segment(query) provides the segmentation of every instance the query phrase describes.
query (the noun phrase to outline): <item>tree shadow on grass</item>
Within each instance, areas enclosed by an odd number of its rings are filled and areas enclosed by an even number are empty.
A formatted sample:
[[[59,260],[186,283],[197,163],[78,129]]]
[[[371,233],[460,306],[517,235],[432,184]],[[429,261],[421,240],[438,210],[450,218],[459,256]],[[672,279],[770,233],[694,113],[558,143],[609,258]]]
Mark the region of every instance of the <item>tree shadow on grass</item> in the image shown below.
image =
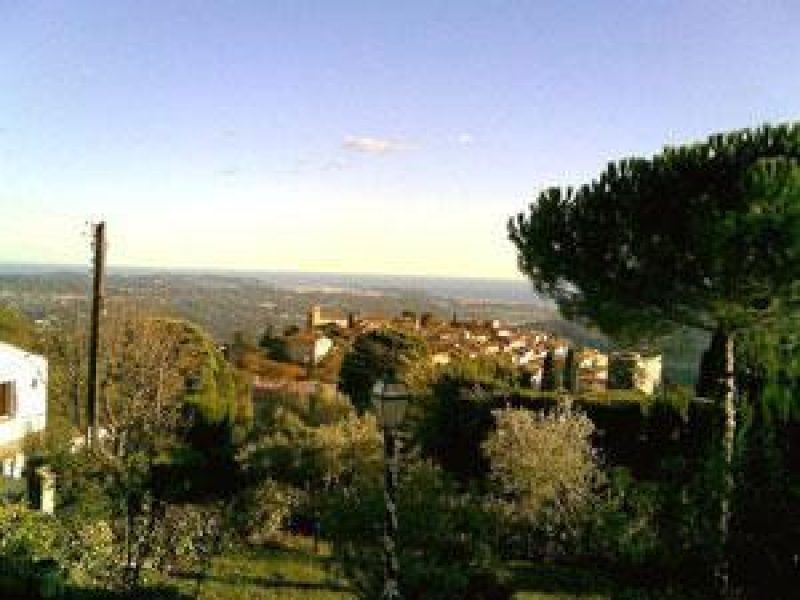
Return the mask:
[[[689,600],[689,596],[678,590],[665,585],[663,581],[653,581],[649,583],[640,575],[635,582],[622,582],[608,574],[595,569],[557,565],[522,563],[514,563],[510,565],[516,589],[520,591],[562,595],[578,599],[582,597],[593,598],[607,598],[611,600]]]
[[[613,582],[606,577],[579,569],[554,565],[533,565],[529,563],[512,563],[511,568],[515,585],[518,590],[533,591],[545,593],[555,593],[568,594],[573,596],[606,594],[610,594],[614,587]]]
[[[196,580],[200,577],[203,583],[212,582],[233,586],[242,585],[262,587],[268,589],[291,589],[299,591],[318,591],[351,592],[351,588],[343,584],[332,582],[313,582],[292,580],[279,576],[259,576],[239,574],[225,575],[205,574],[201,576],[193,573],[174,573],[173,578]]]
[[[188,600],[192,597],[186,594],[167,586],[147,586],[135,591],[127,592],[115,592],[93,588],[80,588],[69,586],[65,589],[63,596],[57,596],[66,600]]]
[[[117,592],[96,588],[86,588],[70,585],[55,587],[44,585],[29,578],[19,578],[1,577],[0,582],[0,598],[11,600],[42,600],[46,599],[69,600],[189,600],[190,596],[172,588],[161,586],[149,586],[135,591],[125,592]]]

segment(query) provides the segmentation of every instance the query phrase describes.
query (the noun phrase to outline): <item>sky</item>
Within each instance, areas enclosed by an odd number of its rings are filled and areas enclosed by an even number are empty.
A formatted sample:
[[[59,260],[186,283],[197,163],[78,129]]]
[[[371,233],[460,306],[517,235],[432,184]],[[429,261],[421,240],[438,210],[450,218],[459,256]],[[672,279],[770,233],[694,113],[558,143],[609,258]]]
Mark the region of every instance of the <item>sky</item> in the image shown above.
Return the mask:
[[[0,0],[0,262],[89,263],[89,223],[106,219],[109,239],[108,262],[114,265],[349,272],[518,278],[515,254],[505,232],[508,218],[526,207],[546,186],[582,183],[599,172],[609,160],[657,153],[664,145],[697,141],[714,132],[799,119],[800,111],[800,3],[794,1],[487,1],[454,0],[354,1]]]

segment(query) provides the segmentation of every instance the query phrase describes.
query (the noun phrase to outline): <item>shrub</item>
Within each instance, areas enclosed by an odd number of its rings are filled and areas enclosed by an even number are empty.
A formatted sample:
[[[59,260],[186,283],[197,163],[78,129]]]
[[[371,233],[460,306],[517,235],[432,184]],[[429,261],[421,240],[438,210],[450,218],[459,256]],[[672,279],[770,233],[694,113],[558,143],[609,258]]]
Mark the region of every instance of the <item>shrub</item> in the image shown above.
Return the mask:
[[[500,495],[514,503],[519,512],[535,518],[546,510],[569,511],[587,502],[597,471],[595,455],[590,439],[594,426],[584,414],[562,409],[547,413],[536,413],[523,409],[501,409],[494,412],[496,427],[483,446],[490,463],[491,477],[497,485]]]
[[[266,479],[259,484],[252,487],[244,492],[241,498],[236,515],[236,529],[243,538],[252,543],[263,543],[271,540],[284,528],[291,516],[306,500],[306,494],[301,490],[290,485],[270,479]]]
[[[441,469],[427,462],[416,462],[402,468],[398,494],[398,513],[399,523],[397,547],[400,570],[400,591],[404,598],[411,600],[502,599],[510,597],[493,554],[491,545],[494,523],[491,515],[476,497],[458,492],[453,482]],[[322,499],[322,533],[332,543],[334,564],[352,584],[358,597],[368,599],[380,597],[384,579],[382,534],[384,510],[383,490],[379,482],[375,478],[358,480],[357,485],[335,489]]]
[[[41,597],[54,597],[60,590],[66,562],[66,537],[58,521],[52,517],[30,509],[20,504],[0,505],[0,597],[23,597],[30,593],[37,594]]]
[[[483,447],[490,464],[490,476],[495,486],[496,506],[505,521],[505,551],[524,556],[566,556],[575,551],[591,513],[593,494],[601,475],[590,439],[593,429],[592,423],[584,414],[565,409],[543,412],[507,408],[495,411],[496,429],[490,434]]]

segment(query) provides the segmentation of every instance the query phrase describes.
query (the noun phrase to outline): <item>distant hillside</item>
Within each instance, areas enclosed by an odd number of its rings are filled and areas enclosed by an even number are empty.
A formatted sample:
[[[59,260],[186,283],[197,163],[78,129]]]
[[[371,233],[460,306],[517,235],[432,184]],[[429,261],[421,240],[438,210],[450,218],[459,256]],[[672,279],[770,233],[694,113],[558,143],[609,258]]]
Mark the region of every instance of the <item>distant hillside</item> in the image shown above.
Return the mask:
[[[279,331],[290,325],[303,325],[310,306],[319,305],[333,311],[371,314],[398,315],[407,310],[420,313],[429,312],[441,318],[495,318],[515,324],[539,318],[548,318],[554,314],[551,307],[537,298],[524,281],[498,280],[416,278],[367,275],[363,276],[352,275],[178,271],[173,272],[148,269],[112,268],[107,279],[107,298],[121,298],[150,308],[161,314],[179,316],[201,325],[219,342],[230,341],[238,330],[255,341],[269,324]],[[34,318],[64,317],[85,319],[88,310],[89,272],[71,267],[49,271],[43,266],[10,268],[0,264],[0,294],[8,304]]]
[[[29,319],[16,311],[6,306],[0,305],[0,342],[4,342],[29,350],[33,350],[34,339],[34,333],[33,326]]]

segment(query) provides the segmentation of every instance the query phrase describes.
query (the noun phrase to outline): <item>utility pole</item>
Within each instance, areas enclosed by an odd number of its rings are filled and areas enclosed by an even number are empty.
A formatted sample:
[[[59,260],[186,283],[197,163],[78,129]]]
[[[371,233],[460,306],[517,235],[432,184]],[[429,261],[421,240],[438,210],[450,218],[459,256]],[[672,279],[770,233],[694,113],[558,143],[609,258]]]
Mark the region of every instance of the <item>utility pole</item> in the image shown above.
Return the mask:
[[[92,298],[89,340],[88,375],[87,380],[88,395],[87,410],[87,424],[86,441],[87,447],[94,449],[98,445],[97,376],[97,370],[99,350],[100,321],[103,301],[106,243],[105,234],[105,222],[101,221],[93,226],[93,275]]]

